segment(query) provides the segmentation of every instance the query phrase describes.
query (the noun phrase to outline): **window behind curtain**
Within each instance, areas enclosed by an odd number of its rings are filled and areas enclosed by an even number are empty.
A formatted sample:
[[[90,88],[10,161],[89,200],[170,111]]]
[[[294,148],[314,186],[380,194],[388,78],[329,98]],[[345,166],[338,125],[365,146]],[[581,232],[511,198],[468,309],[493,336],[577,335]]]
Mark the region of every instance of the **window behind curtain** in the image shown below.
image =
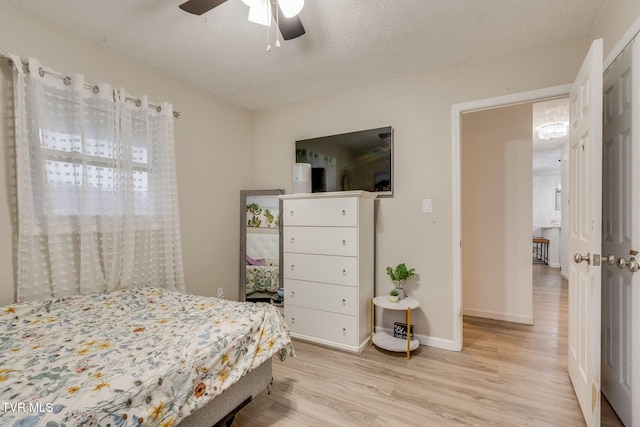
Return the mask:
[[[154,286],[184,290],[175,169],[172,108],[164,102],[159,108],[150,108],[144,96],[136,102],[122,89],[115,89],[104,83],[88,85],[81,74],[66,78],[30,59],[29,72],[15,66],[16,141],[18,189],[18,300],[25,300],[142,286]]]

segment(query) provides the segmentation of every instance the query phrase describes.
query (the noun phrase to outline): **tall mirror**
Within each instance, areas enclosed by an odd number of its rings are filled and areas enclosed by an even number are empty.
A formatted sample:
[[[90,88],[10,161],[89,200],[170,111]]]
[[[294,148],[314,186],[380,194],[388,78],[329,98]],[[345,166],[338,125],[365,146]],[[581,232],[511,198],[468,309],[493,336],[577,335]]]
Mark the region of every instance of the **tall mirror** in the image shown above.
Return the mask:
[[[240,300],[259,302],[271,302],[277,305],[283,304],[277,292],[282,283],[282,248],[281,209],[282,203],[278,196],[285,193],[283,189],[275,190],[241,190],[240,197],[241,226],[240,231]]]

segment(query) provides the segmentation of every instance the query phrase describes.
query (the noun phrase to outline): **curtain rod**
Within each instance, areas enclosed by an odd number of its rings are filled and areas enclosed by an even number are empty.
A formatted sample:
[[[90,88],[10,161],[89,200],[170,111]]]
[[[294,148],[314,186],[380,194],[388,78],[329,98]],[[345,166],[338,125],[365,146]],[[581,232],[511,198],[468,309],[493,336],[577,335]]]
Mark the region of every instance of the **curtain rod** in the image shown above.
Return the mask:
[[[64,76],[40,68],[39,72],[41,77],[46,74],[59,78],[67,85],[71,85],[71,77],[67,76]],[[90,89],[95,94],[97,94],[99,90],[99,86],[85,83],[84,86],[86,89]],[[134,102],[140,108],[142,101],[137,98],[126,97],[124,100]],[[150,103],[147,105],[152,108],[156,109],[157,113],[161,111],[161,107],[162,106]],[[11,57],[0,52],[0,58],[8,61],[13,62]],[[181,114],[179,111],[173,111],[174,118],[179,118]],[[28,62],[22,59],[22,64],[27,67],[27,72],[29,72],[28,66]]]

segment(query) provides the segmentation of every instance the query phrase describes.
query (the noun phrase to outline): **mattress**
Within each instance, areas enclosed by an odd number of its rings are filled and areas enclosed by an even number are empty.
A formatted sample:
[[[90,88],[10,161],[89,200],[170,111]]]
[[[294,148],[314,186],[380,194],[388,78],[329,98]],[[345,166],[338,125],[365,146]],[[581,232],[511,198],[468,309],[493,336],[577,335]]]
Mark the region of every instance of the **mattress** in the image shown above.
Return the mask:
[[[108,426],[175,425],[191,413],[204,406],[240,379],[274,355],[283,358],[294,353],[287,327],[276,308],[268,304],[235,302],[155,288],[140,288],[100,294],[68,297],[8,305],[0,309],[0,424],[52,427],[78,425]]]

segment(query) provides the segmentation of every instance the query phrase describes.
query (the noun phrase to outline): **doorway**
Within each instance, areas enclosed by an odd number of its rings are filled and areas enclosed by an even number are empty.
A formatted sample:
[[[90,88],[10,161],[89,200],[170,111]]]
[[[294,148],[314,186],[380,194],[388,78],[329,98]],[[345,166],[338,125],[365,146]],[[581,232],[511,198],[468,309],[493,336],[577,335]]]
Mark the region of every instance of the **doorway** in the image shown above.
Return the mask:
[[[462,268],[462,234],[461,175],[461,141],[462,135],[461,120],[464,113],[521,104],[567,96],[571,85],[562,85],[553,87],[518,93],[510,95],[473,101],[452,106],[452,198],[453,202],[452,219],[454,226],[452,232],[452,253],[453,267],[452,271],[453,293],[453,317],[452,321],[453,327],[453,339],[452,349],[460,351],[463,347]]]
[[[559,265],[560,262],[558,254],[556,260],[543,265],[534,267],[532,273],[534,284],[537,283],[539,295],[541,291],[541,286],[546,291],[553,289],[555,293],[562,288],[566,293],[566,278],[561,280]],[[464,140],[467,122],[466,118],[475,116],[475,120],[470,121],[475,124],[481,123],[491,129],[497,122],[492,117],[491,110],[486,109],[479,112],[469,112],[467,115],[462,117],[461,125],[463,144]],[[546,176],[543,172],[541,180],[545,180],[545,176],[550,178],[546,181],[554,181],[550,186],[547,182],[548,198],[554,203],[550,203],[550,209],[556,210],[555,199],[555,195],[556,189],[560,189],[562,185],[562,171],[560,167],[556,167],[556,170],[551,170],[547,171]],[[551,101],[546,101],[542,102],[538,100],[534,103],[519,103],[515,106],[502,106],[494,110],[519,110],[524,112],[530,118],[531,106],[541,104],[548,107],[553,108],[553,105],[567,105],[567,98],[555,98]],[[619,421],[607,402],[603,398],[603,412],[602,416],[609,420],[614,425],[622,425]],[[473,205],[469,206],[469,201],[465,196],[466,179],[462,188],[462,197],[464,208],[474,212],[472,216],[481,220],[482,216],[478,214],[479,208]],[[496,165],[501,165],[505,160],[514,157],[507,154],[500,156],[496,149],[489,146],[483,148],[487,151],[486,155],[495,158],[500,158]],[[465,159],[471,159],[475,162],[480,163],[484,160],[478,152],[465,153],[464,144],[461,155],[463,167],[465,167]],[[494,185],[489,185],[481,180],[474,179],[472,184],[478,188],[471,188],[471,193],[480,193],[478,189],[489,188],[493,191],[497,191]],[[564,142],[558,141],[558,150],[550,155],[555,163],[561,163],[563,158],[563,145],[566,145],[566,139]],[[502,203],[497,210],[501,212],[496,216],[497,222],[501,224],[508,222],[502,214],[502,211],[509,211],[509,209],[504,209],[505,203]],[[470,249],[467,245],[468,239],[468,233],[463,224],[463,235],[465,238],[465,246],[463,250],[463,257],[468,257],[469,253],[464,251],[466,249]],[[562,312],[567,310],[566,301],[566,294],[563,306],[558,305],[557,309],[551,310],[552,313]],[[507,140],[499,145],[502,147],[514,143],[522,142],[515,138],[513,140],[505,139]],[[472,228],[486,231],[486,225],[472,224]],[[479,317],[487,317],[500,320],[513,320],[505,317],[496,316],[485,316],[483,315]],[[489,137],[496,141],[502,139],[494,132],[490,132]],[[505,299],[498,294],[493,293],[491,298],[493,301]],[[544,316],[536,320],[545,325],[550,321]],[[523,183],[518,175],[511,176],[511,181]],[[481,194],[478,199],[482,203],[486,203],[489,199]],[[534,132],[537,127],[534,121],[533,126],[526,127],[526,132],[531,132],[533,127]],[[497,244],[505,244],[505,239],[497,238]],[[503,234],[513,239],[514,233],[504,232]],[[469,313],[465,307],[465,314],[470,314],[475,317],[476,313],[473,310]],[[522,278],[528,276],[520,270],[521,276],[518,281],[522,282]],[[490,164],[488,173],[489,175],[495,173]],[[514,253],[507,250],[508,256],[514,259]],[[509,115],[502,113],[495,116],[509,117]],[[548,218],[553,218],[553,212],[545,219],[551,222]],[[465,288],[467,285],[468,275],[465,275]],[[531,232],[531,219],[529,219],[528,226]],[[526,219],[521,227],[527,228]],[[510,154],[513,150],[507,148],[505,151]],[[554,286],[562,282],[564,287]],[[556,208],[563,209],[560,203]],[[496,265],[489,263],[494,270]],[[517,122],[512,119],[507,121],[514,123]],[[462,178],[464,181],[464,169],[462,172]],[[558,324],[558,326],[566,328],[566,324],[563,326]],[[529,141],[528,147],[531,147],[531,141]],[[466,288],[465,289],[465,298],[467,297]],[[547,299],[546,304],[552,302]],[[554,303],[560,304],[561,300]],[[532,172],[530,176],[536,176]],[[531,263],[531,257],[527,258]],[[551,262],[556,265],[550,266]],[[544,222],[539,220],[533,222],[540,222]],[[474,263],[473,268],[477,269]],[[519,158],[516,154],[515,159]],[[530,193],[526,196],[531,197]],[[463,212],[463,221],[465,220]],[[518,322],[522,324],[527,322]],[[564,354],[564,345],[562,348]],[[526,188],[525,184],[522,188]],[[556,221],[560,222],[560,218]],[[484,167],[488,166],[485,163]],[[562,107],[568,110],[568,108]]]
[[[453,120],[456,131],[454,131],[454,140],[460,142],[461,134],[461,114],[469,112],[483,110],[496,107],[504,107],[510,103],[504,97],[481,101],[479,102],[454,106],[453,110],[454,118]],[[526,94],[520,94],[514,97],[509,97],[513,104],[517,104],[518,105],[528,101],[538,101],[542,99],[539,92],[534,91]],[[460,155],[460,146],[455,144],[454,145],[454,171],[456,178],[454,184],[454,196],[460,197],[460,191],[455,195],[455,190],[459,190],[461,176],[459,163],[456,168],[456,154]],[[454,244],[454,264],[457,260],[459,262],[458,267],[461,267],[461,262],[458,257],[463,253],[459,245]],[[460,350],[462,346],[461,344],[462,332],[460,329],[460,335],[454,334],[455,342],[460,344]],[[558,94],[551,97],[552,98],[560,96],[560,92],[559,88],[553,88],[544,92],[555,92]],[[462,234],[460,229],[460,234],[454,235],[454,242],[461,243]],[[455,284],[462,284],[461,275],[454,274]],[[458,298],[457,302],[461,303],[462,292],[458,293],[454,293],[454,297]],[[628,336],[636,336],[635,332],[634,334],[631,327],[626,333],[632,332]],[[638,313],[634,311],[633,319],[637,318]],[[621,300],[631,301],[633,298],[624,298]],[[633,343],[633,349],[637,349],[637,343]],[[634,293],[633,301],[637,300],[637,295]],[[621,159],[626,159],[630,157],[622,155]],[[631,344],[627,344],[627,347],[630,351]],[[459,324],[461,327],[461,316],[459,319]],[[627,180],[627,182],[634,182],[636,181],[631,181]],[[461,304],[456,306],[461,308]],[[616,188],[620,186],[615,186],[612,188]],[[453,218],[459,220],[462,218]],[[618,223],[623,223],[622,221],[618,221]],[[619,257],[620,253],[615,255]],[[619,170],[623,168],[615,168]],[[603,248],[607,254],[609,253]],[[454,214],[456,210],[454,207]],[[454,300],[454,307],[456,304]],[[459,206],[455,207],[459,209]],[[605,290],[603,287],[603,293]],[[634,402],[636,399],[634,396]]]
[[[567,97],[537,102],[529,102],[465,113],[461,119],[462,135],[462,225],[464,240],[462,251],[464,284],[463,295],[465,315],[529,324],[533,324],[532,289],[532,261],[543,263],[559,274],[562,260],[569,257],[560,250],[567,245],[561,241],[561,235],[568,227],[561,228],[562,216],[562,202],[561,193],[563,170],[567,168],[569,105]],[[532,255],[532,238],[538,238],[537,253]],[[487,262],[487,258],[506,262]]]
[[[465,113],[461,119],[462,136],[461,151],[462,175],[462,232],[464,244],[462,249],[464,286],[463,291],[463,314],[479,317],[533,325],[531,244],[533,219],[532,210],[532,102],[520,104]],[[504,260],[501,262],[487,262],[490,260]]]

